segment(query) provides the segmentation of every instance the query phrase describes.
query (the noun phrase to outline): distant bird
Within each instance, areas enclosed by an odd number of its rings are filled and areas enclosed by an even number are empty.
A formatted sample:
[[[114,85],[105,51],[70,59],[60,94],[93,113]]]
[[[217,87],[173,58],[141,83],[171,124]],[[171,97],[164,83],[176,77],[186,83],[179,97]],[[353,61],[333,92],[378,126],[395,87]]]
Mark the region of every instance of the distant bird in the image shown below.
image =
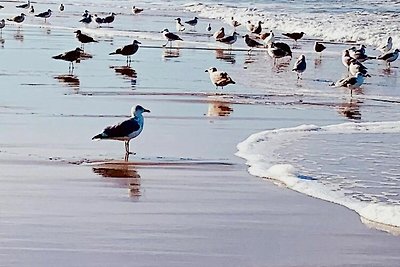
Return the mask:
[[[47,18],[50,18],[52,14],[52,13],[51,9],[48,9],[47,11],[40,13],[34,16],[37,17],[44,18],[46,23]]]
[[[213,35],[213,36],[216,40],[219,39],[223,38],[225,36],[224,27],[221,27],[220,30],[216,31]]]
[[[359,62],[363,62],[369,59],[374,59],[374,57],[370,57],[365,54],[365,48],[367,48],[363,45],[362,44],[358,50],[355,46],[354,48],[354,46],[349,49],[349,53],[350,57],[357,59]]]
[[[206,29],[209,33],[212,29],[211,26],[211,23],[208,23],[208,25]]]
[[[301,75],[306,69],[306,62],[305,57],[304,55],[300,55],[296,62],[295,62],[294,66],[292,70],[293,71],[297,73],[297,80],[302,79]]]
[[[249,55],[250,54],[253,48],[258,47],[262,47],[263,45],[255,40],[251,38],[250,37],[247,33],[243,38],[244,38],[246,44],[250,49],[248,51]]]
[[[29,13],[34,14],[35,12],[34,6],[32,5],[31,4],[31,8],[29,12]]]
[[[281,34],[289,38],[294,40],[296,42],[304,36],[304,32],[295,32],[291,33],[283,33]]]
[[[253,30],[254,30],[256,26],[252,24],[252,23],[249,19],[246,23],[246,27],[249,32],[253,32]]]
[[[86,9],[82,15],[83,18],[84,16],[84,18],[89,16],[89,11],[87,10]]]
[[[321,43],[316,41],[314,44],[314,48],[315,52],[320,53],[326,49],[326,47]]]
[[[399,55],[399,49],[395,49],[394,52],[392,52],[386,53],[377,57],[377,59],[386,61],[386,62],[389,68],[390,67],[390,63],[396,60],[398,60],[397,59]]]
[[[355,75],[358,71],[359,72],[365,75],[367,74],[367,67],[366,67],[361,63],[357,60],[351,57],[349,67],[349,72],[351,75]]]
[[[261,24],[263,24],[263,22],[259,21],[258,20],[258,25],[255,27],[254,28],[252,32],[252,33],[256,34],[260,34],[262,32],[262,28]]]
[[[0,21],[0,31],[2,34],[2,30],[5,26],[5,21],[6,20],[2,19]]]
[[[275,42],[275,38],[274,34],[272,30],[270,30],[270,33],[269,31],[268,35],[261,36],[261,39],[263,39],[264,46],[267,47],[272,43]]]
[[[91,14],[87,14],[87,16],[83,16],[83,17],[79,22],[83,23],[87,25],[91,23],[92,21],[92,16]]]
[[[28,2],[24,4],[19,5],[15,6],[18,8],[29,9],[31,4],[30,5],[30,0],[28,0]]]
[[[0,10],[4,8],[4,6],[0,5]]]
[[[197,24],[198,22],[198,17],[194,17],[194,19],[187,21],[185,23],[193,27],[194,29]]]
[[[91,37],[87,35],[82,33],[81,30],[78,30],[73,33],[76,33],[76,37],[82,45],[82,49],[84,49],[84,44],[88,43],[97,42],[99,42],[95,40]]]
[[[134,14],[138,14],[144,11],[143,10],[142,8],[138,8],[135,6],[133,6],[132,9],[132,13]]]
[[[349,70],[349,67],[351,59],[350,55],[349,50],[344,50],[342,53],[342,55],[341,60],[343,65]]]
[[[181,23],[181,18],[177,18],[175,19],[176,21],[176,30],[179,32],[181,32],[185,30],[185,26]]]
[[[271,43],[268,47],[267,51],[270,56],[274,59],[274,65],[276,64],[276,60],[279,58],[282,58],[288,56],[292,56],[291,50],[288,50],[287,48],[291,49],[289,48],[291,47],[285,47],[288,45],[284,43]]]
[[[217,39],[217,41],[221,42],[225,44],[230,45],[231,48],[233,46],[231,45],[237,41],[237,37],[239,34],[235,32],[232,32],[234,33],[230,36],[226,36],[222,38]]]
[[[115,13],[111,13],[108,17],[107,15],[103,20],[105,24],[106,22],[108,25],[114,21],[115,19],[115,15],[116,15]]]
[[[391,50],[393,46],[392,37],[389,36],[385,44],[383,44],[376,49],[382,52],[382,53],[386,53],[390,51]]]
[[[6,19],[9,21],[12,21],[18,23],[22,23],[24,20],[26,15],[23,13],[21,13],[21,14],[10,19]]]
[[[242,24],[233,18],[235,17],[231,17],[230,23],[232,27],[236,30],[236,28],[240,26]]]
[[[62,12],[63,12],[65,8],[63,4],[61,3],[59,7],[59,11]]]
[[[104,19],[100,17],[96,14],[94,15],[95,19],[95,22],[100,25],[101,24],[105,23],[104,22]]]
[[[169,30],[168,29],[164,29],[161,33],[162,33],[167,40],[167,42],[162,46],[164,47],[169,43],[170,43],[170,47],[172,46],[172,42],[175,41],[179,40],[183,41],[179,36],[173,33],[169,32]]]
[[[62,54],[57,55],[52,57],[54,59],[68,61],[70,62],[69,67],[69,71],[72,72],[74,68],[74,66],[73,62],[79,60],[83,51],[81,48],[76,48],[75,50],[69,51]]]
[[[106,127],[103,132],[93,137],[92,140],[99,139],[105,139],[121,141],[125,141],[125,149],[126,155],[133,154],[129,149],[129,144],[130,140],[138,136],[142,132],[144,125],[144,118],[142,114],[146,112],[151,112],[139,105],[135,106],[137,107],[131,109],[131,118],[120,123],[115,125]]]
[[[353,89],[358,88],[364,83],[364,79],[365,77],[369,77],[371,76],[367,74],[365,75],[359,72],[354,76],[352,76],[344,78],[340,80],[335,83],[334,84],[335,87],[346,87],[350,89],[351,89],[351,96],[352,94]]]
[[[207,72],[208,72],[210,77],[211,82],[216,86],[216,88],[217,90],[219,86],[220,87],[223,89],[223,87],[228,85],[231,84],[235,84],[235,82],[229,76],[226,72],[219,71],[214,67],[212,67],[207,70],[204,71]]]
[[[114,52],[113,52],[108,55],[114,55],[119,54],[127,57],[127,65],[130,61],[131,63],[131,55],[135,54],[138,51],[140,42],[136,40],[134,40],[131,44],[121,47],[123,48],[119,48]]]

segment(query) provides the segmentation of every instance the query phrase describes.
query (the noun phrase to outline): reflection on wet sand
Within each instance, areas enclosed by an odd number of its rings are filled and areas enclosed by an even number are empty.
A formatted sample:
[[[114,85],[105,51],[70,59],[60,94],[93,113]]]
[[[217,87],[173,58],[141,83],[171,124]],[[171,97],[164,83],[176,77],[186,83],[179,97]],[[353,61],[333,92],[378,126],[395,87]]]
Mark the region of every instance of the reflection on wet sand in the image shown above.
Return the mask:
[[[22,42],[24,41],[24,37],[23,33],[19,27],[14,35],[14,39],[18,41]]]
[[[273,66],[273,70],[277,73],[279,73],[287,71],[287,68],[290,67],[290,60],[288,61],[280,61],[280,62],[278,61],[276,65]]]
[[[217,100],[212,100],[209,102],[207,116],[210,117],[226,117],[230,115],[233,111],[233,108],[232,108],[230,103]]]
[[[130,80],[132,87],[134,87],[136,86],[137,78],[137,72],[129,66],[123,65],[125,66],[110,66],[110,69],[114,69],[114,70],[116,74],[121,76],[125,79],[126,79]]]
[[[6,39],[0,38],[0,42],[1,48],[4,48],[5,40]]]
[[[179,49],[171,48],[170,48],[163,49],[163,52],[162,57],[165,59],[176,58],[180,57],[180,51]]]
[[[233,64],[236,62],[235,55],[236,54],[232,54],[231,51],[227,52],[223,49],[216,49],[215,52],[216,59],[219,59],[230,63]]]
[[[65,85],[68,87],[70,87],[76,90],[79,90],[80,85],[80,81],[78,77],[75,75],[69,74],[67,75],[62,75],[54,76],[54,79],[58,80],[61,84]]]
[[[338,109],[338,113],[352,120],[360,120],[361,118],[360,105],[363,102],[356,99],[351,98],[349,102],[346,102],[339,105]]]
[[[315,58],[314,61],[314,67],[316,68],[320,67],[320,66],[322,62],[322,60],[320,56],[319,58]]]
[[[124,188],[128,188],[130,197],[137,200],[140,198],[141,194],[140,188],[141,178],[134,166],[123,163],[113,162],[109,162],[111,163],[106,163],[98,165],[92,168],[93,172],[105,178],[110,178],[110,180],[116,183],[119,187]]]

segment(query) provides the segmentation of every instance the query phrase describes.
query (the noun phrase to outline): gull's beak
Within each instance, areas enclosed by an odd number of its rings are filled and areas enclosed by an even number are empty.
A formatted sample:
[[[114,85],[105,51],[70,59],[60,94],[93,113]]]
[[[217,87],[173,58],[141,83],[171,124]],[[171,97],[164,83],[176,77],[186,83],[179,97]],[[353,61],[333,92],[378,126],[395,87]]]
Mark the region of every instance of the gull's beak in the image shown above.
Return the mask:
[[[205,72],[208,72],[208,70],[205,70]]]
[[[150,110],[146,109],[144,109],[143,112],[151,113],[150,112]]]
[[[141,42],[137,41],[137,44],[141,44]]]
[[[371,77],[371,75],[367,74],[365,75],[363,76],[365,77]]]

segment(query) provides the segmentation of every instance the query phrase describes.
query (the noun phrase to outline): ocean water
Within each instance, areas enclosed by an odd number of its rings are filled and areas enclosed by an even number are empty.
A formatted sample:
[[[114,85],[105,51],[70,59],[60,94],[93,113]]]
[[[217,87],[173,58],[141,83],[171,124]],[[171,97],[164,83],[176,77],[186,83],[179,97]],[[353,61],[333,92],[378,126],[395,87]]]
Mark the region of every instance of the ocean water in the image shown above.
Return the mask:
[[[165,42],[159,32],[166,27],[175,30],[174,18],[179,16],[186,20],[196,15],[201,18],[196,32],[182,32],[185,42],[178,44],[182,50],[165,51],[163,57],[167,60],[179,58],[185,49],[206,49],[227,48],[210,40],[210,34],[204,30],[210,21],[215,29],[223,26],[232,31],[227,23],[232,16],[243,24],[249,20],[253,22],[263,21],[264,31],[275,30],[277,38],[289,42],[280,33],[300,30],[306,32],[306,38],[294,50],[295,58],[301,53],[306,54],[309,66],[302,82],[296,84],[291,77],[290,67],[294,62],[283,61],[276,68],[272,67],[272,60],[262,52],[254,56],[245,55],[243,42],[238,42],[234,51],[215,50],[216,64],[228,70],[232,77],[237,77],[238,86],[229,88],[229,95],[220,96],[231,103],[273,105],[283,108],[288,106],[300,109],[315,108],[334,109],[337,116],[343,120],[344,124],[308,125],[279,129],[270,129],[253,135],[239,144],[237,155],[247,160],[250,173],[256,176],[271,178],[299,192],[345,206],[357,212],[365,219],[385,225],[400,227],[400,173],[398,145],[400,140],[400,84],[398,62],[389,70],[381,62],[371,61],[366,63],[371,77],[353,97],[349,96],[347,89],[331,89],[328,84],[344,76],[346,71],[340,62],[340,52],[349,46],[348,42],[367,44],[367,52],[373,56],[379,53],[373,49],[389,36],[393,37],[395,47],[400,47],[400,1],[244,1],[204,2],[172,1],[145,1],[135,2],[136,6],[145,8],[143,15],[134,16],[130,13],[131,1],[70,1],[64,2],[67,11],[61,13],[57,12],[58,3],[51,1],[42,1],[34,6],[37,11],[46,10],[50,7],[56,12],[47,25],[29,15],[21,30],[10,24],[16,32],[13,37],[18,40],[29,39],[29,28],[34,27],[50,32],[55,29],[71,31],[71,42],[60,43],[60,53],[77,45],[74,41],[72,29],[80,28],[102,41],[111,43],[123,38],[136,38],[142,41],[144,47],[159,46]],[[109,27],[98,28],[93,24],[86,28],[78,22],[85,8],[105,16],[109,11],[117,12],[117,20]],[[323,59],[317,58],[312,52],[312,44],[316,39],[325,41],[330,46]],[[200,88],[184,88],[176,80],[176,86],[167,89],[174,93],[204,93]],[[21,11],[14,8],[16,2],[6,2],[2,17],[10,17]],[[152,81],[151,93],[165,90],[161,81]],[[242,34],[246,32],[243,26],[237,30]],[[95,95],[88,88],[84,93]]]

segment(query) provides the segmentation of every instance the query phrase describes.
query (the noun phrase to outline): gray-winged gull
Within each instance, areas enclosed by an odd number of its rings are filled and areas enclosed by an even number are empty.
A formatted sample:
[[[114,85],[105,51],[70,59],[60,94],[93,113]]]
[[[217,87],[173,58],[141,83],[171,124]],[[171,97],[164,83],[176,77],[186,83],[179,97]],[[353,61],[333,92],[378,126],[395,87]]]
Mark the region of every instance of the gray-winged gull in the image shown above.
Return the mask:
[[[220,87],[223,89],[224,86],[231,84],[235,84],[235,81],[232,80],[226,72],[218,71],[217,68],[213,67],[210,68],[204,71],[207,72],[208,72],[210,77],[211,82],[216,86],[216,90],[219,86]]]

